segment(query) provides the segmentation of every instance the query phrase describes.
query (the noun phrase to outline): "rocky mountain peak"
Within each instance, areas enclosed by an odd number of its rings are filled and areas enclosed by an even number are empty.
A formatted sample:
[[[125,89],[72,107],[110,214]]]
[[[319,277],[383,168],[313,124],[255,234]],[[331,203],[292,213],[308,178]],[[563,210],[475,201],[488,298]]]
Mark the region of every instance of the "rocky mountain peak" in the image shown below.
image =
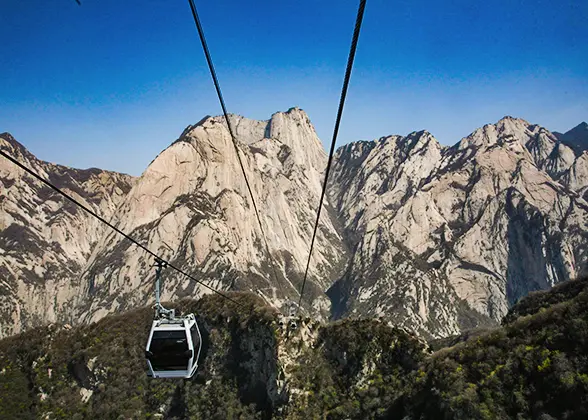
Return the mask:
[[[497,144],[503,144],[509,140],[514,139],[524,139],[528,137],[533,126],[523,119],[506,116],[494,124],[487,124],[482,127],[477,129],[471,134],[460,141],[458,148],[463,150],[471,147],[480,148],[484,148],[491,147]]]
[[[0,133],[0,141],[6,145],[8,145],[14,148],[23,149],[24,149],[24,146],[17,141],[11,134],[7,132],[2,132],[4,133]]]
[[[249,151],[264,157],[269,153],[277,156],[279,160],[289,159],[292,163],[322,171],[322,165],[327,156],[307,113],[296,106],[287,111],[274,113],[269,120],[252,120],[236,114],[228,114],[236,137],[241,146],[249,146]],[[194,134],[197,127],[202,127],[206,130],[226,130],[226,123],[223,116],[205,118],[195,125],[187,128],[180,139],[186,140],[188,132]],[[227,136],[228,130],[220,135]],[[264,163],[267,159],[260,158]]]
[[[510,116],[511,115],[505,115],[504,117],[499,120],[496,124],[497,125],[512,124],[516,125],[518,124],[526,126],[530,125],[529,122],[522,118]]]
[[[236,137],[238,150],[258,208],[271,255],[268,255],[230,134],[223,117],[208,117],[187,128],[179,139],[162,152],[150,165],[127,196],[117,212],[117,226],[163,257],[192,272],[214,287],[256,291],[275,307],[281,308],[291,299],[296,299],[306,261],[326,162],[326,154],[305,112],[295,108],[285,112],[276,113],[267,120],[252,120],[236,115],[229,116]],[[107,233],[95,250],[87,264],[84,285],[87,295],[80,298],[78,306],[85,319],[99,319],[106,311],[119,310],[151,301],[151,283],[144,280],[153,276],[147,256],[138,254],[115,234]],[[327,213],[322,219],[311,266],[305,303],[314,305],[311,311],[320,317],[328,313],[328,301],[324,293],[338,272],[344,256],[342,240],[333,217]],[[170,272],[165,284],[164,296],[171,299],[191,294],[198,295],[207,291],[177,273]],[[112,301],[112,289],[126,298]],[[275,263],[275,274],[270,257]],[[113,266],[112,261],[122,261]]]
[[[506,312],[510,304],[533,288],[540,289],[577,275],[578,262],[588,259],[588,243],[579,232],[588,229],[588,207],[583,200],[576,200],[586,188],[585,163],[579,159],[548,130],[518,118],[506,117],[496,123],[483,126],[451,148],[443,148],[426,132],[383,138],[370,145],[364,142],[339,148],[331,182],[330,197],[347,229],[347,237],[356,240],[350,245],[354,251],[349,272],[331,289],[336,313],[341,314],[369,313],[375,315],[393,312],[403,325],[411,325],[422,332],[445,329],[444,334],[463,325],[497,322]],[[574,190],[567,193],[564,186]]]
[[[334,166],[330,192],[331,200],[338,208],[345,226],[349,229],[356,229],[363,225],[363,221],[375,217],[385,209],[395,208],[402,199],[415,192],[415,188],[428,177],[440,161],[443,148],[431,134],[424,130],[404,136],[394,135],[379,138],[371,142],[357,142],[338,148],[335,157],[337,164]]]
[[[522,119],[507,116],[494,124],[488,124],[476,130],[469,136],[461,140],[453,149],[460,153],[449,152],[450,157],[462,159],[470,159],[475,156],[490,150],[496,150],[491,153],[500,153],[513,164],[521,159],[525,160],[548,173],[553,179],[557,180],[567,173],[574,163],[575,159],[574,152],[564,144],[560,142],[556,136],[543,127],[532,124]],[[453,165],[453,161],[449,159],[447,163]],[[500,148],[501,152],[495,151]]]
[[[584,152],[588,151],[588,124],[585,122],[580,123],[580,124],[563,134],[559,133],[554,133],[560,141],[561,141],[565,144],[574,150],[575,154],[578,156],[582,155]]]
[[[272,115],[270,120],[266,129],[266,136],[271,139],[278,140],[280,144],[281,152],[284,158],[287,154],[296,165],[301,165],[313,168],[321,174],[324,169],[324,165],[327,157],[322,144],[306,112],[299,108],[291,108],[286,112],[279,112]]]
[[[0,148],[6,150],[12,156],[16,158],[23,159],[27,161],[32,159],[36,160],[32,154],[8,132],[0,133]],[[0,163],[0,169],[4,164],[5,163]],[[6,164],[12,165],[12,164],[6,161]]]
[[[422,131],[410,133],[409,135],[398,139],[398,147],[403,150],[407,157],[412,154],[416,154],[425,155],[431,150],[438,152],[442,150],[443,148],[434,136],[426,130],[422,130]]]
[[[64,312],[70,310],[70,299],[78,292],[79,280],[83,267],[95,245],[104,232],[104,225],[7,160],[2,158],[0,162],[0,260],[0,336],[5,336],[42,323],[63,320]],[[105,171],[94,168],[81,170],[41,161],[30,153],[7,132],[0,135],[0,148],[6,150],[9,154],[106,219],[110,219],[122,198],[128,193],[135,179],[128,175]]]

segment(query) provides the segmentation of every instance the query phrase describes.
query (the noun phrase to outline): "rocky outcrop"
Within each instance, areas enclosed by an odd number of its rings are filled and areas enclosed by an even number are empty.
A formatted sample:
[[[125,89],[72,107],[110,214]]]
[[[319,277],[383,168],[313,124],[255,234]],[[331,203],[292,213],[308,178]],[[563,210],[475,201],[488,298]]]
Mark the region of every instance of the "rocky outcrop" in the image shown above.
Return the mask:
[[[81,275],[88,258],[105,229],[103,224],[7,160],[0,158],[0,338],[38,325],[67,319],[71,313],[71,300],[78,294]],[[95,169],[79,170],[38,160],[9,134],[0,134],[0,148],[105,218],[110,220],[118,204],[129,191],[134,181],[131,176]]]
[[[336,316],[389,316],[399,324],[428,336],[448,335],[464,328],[497,322],[505,315],[511,305],[530,291],[548,288],[556,283],[576,277],[580,266],[588,260],[588,204],[582,197],[582,174],[586,168],[583,156],[578,157],[546,129],[507,116],[496,124],[486,125],[450,148],[442,148],[428,132],[413,133],[407,137],[391,136],[372,142],[353,143],[339,149],[330,189],[330,197],[345,225],[345,233],[353,253],[347,272],[330,290]]]
[[[158,156],[139,179],[93,169],[81,171],[39,161],[7,134],[3,144],[12,155],[103,216],[138,241],[213,288],[255,291],[271,304],[286,311],[293,300],[297,301],[305,266],[326,163],[326,154],[307,115],[297,107],[285,112],[278,112],[266,121],[256,121],[237,116],[230,116],[238,138],[238,149],[258,206],[269,252],[255,214],[229,133],[222,117],[208,117],[185,130],[179,138]],[[8,273],[5,280],[8,297],[4,305],[5,335],[39,324],[57,320],[72,322],[96,320],[110,312],[131,309],[153,301],[153,261],[149,256],[75,207],[14,168],[10,162],[3,162],[0,178],[15,201],[4,202],[2,210],[2,237],[13,238],[26,253],[20,253],[8,242],[0,249],[14,254],[1,260]],[[328,204],[319,228],[303,302],[305,308],[321,319],[329,316],[330,303],[325,292],[340,275],[345,262],[345,248]],[[210,290],[170,270],[165,273],[163,298],[173,300],[186,296],[196,297]],[[25,218],[22,209],[30,210]]]

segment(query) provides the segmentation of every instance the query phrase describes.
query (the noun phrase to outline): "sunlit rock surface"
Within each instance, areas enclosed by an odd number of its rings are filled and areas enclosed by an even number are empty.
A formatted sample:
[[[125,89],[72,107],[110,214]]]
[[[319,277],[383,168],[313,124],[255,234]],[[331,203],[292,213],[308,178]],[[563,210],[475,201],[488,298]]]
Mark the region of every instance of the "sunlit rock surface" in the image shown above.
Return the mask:
[[[346,274],[330,291],[337,316],[364,315],[392,317],[397,323],[426,335],[448,335],[467,327],[499,321],[511,305],[530,291],[548,288],[556,283],[576,277],[587,258],[588,230],[588,204],[582,197],[587,167],[585,154],[578,157],[547,130],[520,119],[506,117],[497,123],[484,126],[452,147],[444,148],[427,132],[413,133],[406,137],[390,136],[371,142],[352,143],[338,149],[335,169],[331,182],[330,197],[345,227],[345,235],[353,252]]]

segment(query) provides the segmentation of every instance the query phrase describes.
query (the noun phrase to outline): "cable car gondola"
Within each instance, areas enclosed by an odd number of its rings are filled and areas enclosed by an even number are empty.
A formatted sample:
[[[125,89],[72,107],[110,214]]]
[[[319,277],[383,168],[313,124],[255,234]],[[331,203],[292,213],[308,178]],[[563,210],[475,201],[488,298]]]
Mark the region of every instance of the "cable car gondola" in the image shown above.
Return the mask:
[[[159,292],[161,271],[166,264],[160,260],[156,260],[156,284],[155,288],[156,294],[156,312],[147,343],[145,353],[149,370],[148,375],[154,378],[191,378],[196,372],[202,344],[202,337],[194,314],[179,317],[175,317],[175,310],[166,309],[161,305]]]

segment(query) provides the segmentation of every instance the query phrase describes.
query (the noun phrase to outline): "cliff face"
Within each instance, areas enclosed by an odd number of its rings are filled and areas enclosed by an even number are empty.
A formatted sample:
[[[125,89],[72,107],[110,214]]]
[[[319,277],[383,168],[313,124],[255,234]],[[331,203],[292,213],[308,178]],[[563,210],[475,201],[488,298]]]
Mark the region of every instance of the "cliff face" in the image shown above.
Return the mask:
[[[588,151],[588,123],[583,122],[578,125],[565,133],[560,133],[554,132],[553,134],[561,141],[569,147],[574,150],[577,155],[581,155],[583,152]]]
[[[461,328],[498,322],[511,305],[530,291],[548,288],[559,282],[576,277],[582,264],[588,260],[588,203],[583,199],[588,179],[583,175],[586,170],[586,153],[578,157],[546,129],[507,116],[496,124],[484,126],[452,147],[444,148],[427,132],[413,133],[407,137],[391,136],[372,142],[353,143],[339,149],[330,189],[330,198],[345,226],[345,236],[354,252],[347,272],[330,291],[337,316],[355,315],[388,316],[401,325],[427,335],[439,336],[457,333]]]
[[[87,260],[105,229],[104,225],[2,157],[0,166],[0,338],[35,326],[66,319],[70,313],[72,300],[79,292],[80,278]],[[134,182],[134,178],[127,175],[94,169],[79,170],[49,163],[38,160],[10,135],[6,133],[0,135],[0,148],[8,153],[105,218],[110,220],[119,202],[126,196]]]

